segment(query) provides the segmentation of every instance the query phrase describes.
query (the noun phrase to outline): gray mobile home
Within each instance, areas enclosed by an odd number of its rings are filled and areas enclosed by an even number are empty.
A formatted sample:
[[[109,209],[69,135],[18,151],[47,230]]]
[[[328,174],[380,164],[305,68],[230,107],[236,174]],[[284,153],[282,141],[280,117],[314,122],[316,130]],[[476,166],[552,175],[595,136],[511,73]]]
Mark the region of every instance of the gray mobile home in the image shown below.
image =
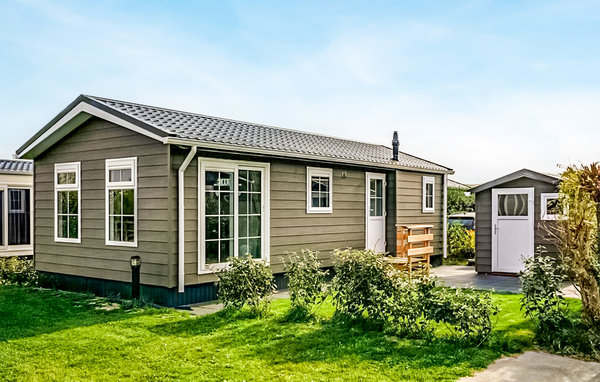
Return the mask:
[[[544,245],[550,254],[556,254],[556,248],[547,232],[552,221],[559,216],[557,186],[560,179],[556,176],[523,169],[480,185],[470,190],[475,194],[476,224],[476,272],[481,273],[504,273],[515,274],[523,269],[522,256],[533,256],[536,246]]]
[[[435,255],[444,253],[445,183],[452,169],[382,146],[274,127],[90,96],[80,96],[16,151],[20,158],[34,159],[35,221],[35,268],[49,275],[57,287],[93,290],[98,293],[119,292],[127,296],[130,273],[129,258],[136,255],[141,257],[142,293],[165,305],[177,305],[214,299],[215,272],[225,266],[229,257],[247,253],[258,259],[266,260],[280,280],[286,253],[307,248],[318,251],[325,266],[331,265],[331,250],[344,247],[369,248],[383,252],[395,252],[396,224],[434,224]]]

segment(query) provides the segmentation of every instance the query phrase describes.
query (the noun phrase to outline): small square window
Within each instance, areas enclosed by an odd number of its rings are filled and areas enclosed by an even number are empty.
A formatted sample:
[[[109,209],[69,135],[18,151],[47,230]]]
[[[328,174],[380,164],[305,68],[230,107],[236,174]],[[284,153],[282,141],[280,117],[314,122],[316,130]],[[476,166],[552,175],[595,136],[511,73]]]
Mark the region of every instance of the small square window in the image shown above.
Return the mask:
[[[309,167],[307,167],[307,213],[332,213],[332,169]]]
[[[541,216],[541,220],[557,220],[562,212],[560,206],[558,195],[557,193],[542,193],[540,202]]]

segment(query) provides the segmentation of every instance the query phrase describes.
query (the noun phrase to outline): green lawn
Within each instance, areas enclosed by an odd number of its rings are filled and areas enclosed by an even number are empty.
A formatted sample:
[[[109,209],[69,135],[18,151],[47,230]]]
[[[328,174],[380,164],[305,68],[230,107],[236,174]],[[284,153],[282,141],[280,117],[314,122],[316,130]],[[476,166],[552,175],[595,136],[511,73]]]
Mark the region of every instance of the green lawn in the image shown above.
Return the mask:
[[[219,313],[203,317],[193,317],[186,313],[169,309],[103,310],[98,300],[86,295],[20,287],[0,286],[0,380],[109,380],[122,379],[147,380],[182,379],[187,380],[414,380],[442,381],[455,379],[485,367],[503,354],[520,351],[531,346],[532,327],[519,310],[519,295],[495,294],[494,299],[502,309],[490,344],[479,348],[460,346],[448,340],[411,340],[357,327],[342,327],[326,320],[333,314],[332,305],[325,304],[317,314],[323,319],[316,323],[296,323],[282,322],[289,300],[275,300],[272,316],[266,319],[251,318],[244,314],[230,315]]]

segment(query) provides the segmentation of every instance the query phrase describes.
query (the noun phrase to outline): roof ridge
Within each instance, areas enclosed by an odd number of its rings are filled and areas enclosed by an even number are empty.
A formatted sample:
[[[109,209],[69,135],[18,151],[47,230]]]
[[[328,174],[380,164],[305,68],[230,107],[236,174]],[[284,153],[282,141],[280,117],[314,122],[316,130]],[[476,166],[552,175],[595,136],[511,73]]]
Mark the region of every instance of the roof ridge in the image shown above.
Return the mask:
[[[306,131],[259,123],[233,119],[225,117],[221,117],[194,112],[190,112],[181,110],[168,108],[133,102],[120,100],[109,98],[84,94],[84,96],[92,99],[117,102],[152,108],[160,110],[185,114],[221,120],[228,121],[250,125],[259,126],[272,129],[283,130],[301,134],[305,134],[355,143],[360,143],[374,146],[378,146],[388,148],[391,150],[388,146],[381,144],[352,139],[344,138],[326,134]],[[112,108],[109,104],[108,106]]]

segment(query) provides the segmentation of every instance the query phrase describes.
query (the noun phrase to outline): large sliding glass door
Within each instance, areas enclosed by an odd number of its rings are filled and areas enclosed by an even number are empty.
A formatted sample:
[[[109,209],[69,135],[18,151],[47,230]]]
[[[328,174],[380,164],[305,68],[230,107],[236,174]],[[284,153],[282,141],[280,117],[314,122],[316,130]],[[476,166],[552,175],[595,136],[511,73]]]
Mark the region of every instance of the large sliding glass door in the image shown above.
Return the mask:
[[[268,238],[265,236],[268,210],[266,207],[268,187],[266,180],[268,176],[268,164],[243,162],[217,161],[201,161],[199,175],[200,201],[199,205],[200,215],[199,272],[205,271],[214,266],[224,265],[230,257],[248,255],[258,259],[267,257]]]

